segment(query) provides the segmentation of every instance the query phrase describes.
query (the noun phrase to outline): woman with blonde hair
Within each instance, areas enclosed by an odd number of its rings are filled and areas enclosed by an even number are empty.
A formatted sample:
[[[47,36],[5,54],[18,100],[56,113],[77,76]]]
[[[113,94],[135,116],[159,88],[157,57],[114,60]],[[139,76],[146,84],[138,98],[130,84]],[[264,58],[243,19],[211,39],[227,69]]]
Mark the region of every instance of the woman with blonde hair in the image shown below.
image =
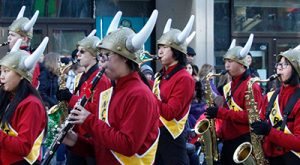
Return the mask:
[[[60,54],[52,52],[46,54],[43,61],[40,65],[40,69],[39,84],[38,90],[44,102],[45,106],[49,108],[57,104],[58,102],[56,97],[56,93],[59,85],[58,84],[59,64],[59,60]]]

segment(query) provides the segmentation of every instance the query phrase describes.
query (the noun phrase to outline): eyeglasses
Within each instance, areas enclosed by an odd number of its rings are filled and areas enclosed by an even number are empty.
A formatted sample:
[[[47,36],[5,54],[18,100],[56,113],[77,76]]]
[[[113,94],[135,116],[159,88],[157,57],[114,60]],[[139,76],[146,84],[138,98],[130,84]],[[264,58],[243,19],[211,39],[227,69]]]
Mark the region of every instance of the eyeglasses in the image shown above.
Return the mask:
[[[105,53],[100,53],[99,57],[100,55],[100,61],[103,62],[110,61],[110,59],[111,53],[107,53],[109,52]]]
[[[276,69],[284,69],[288,67],[289,65],[289,63],[276,63],[275,66]]]

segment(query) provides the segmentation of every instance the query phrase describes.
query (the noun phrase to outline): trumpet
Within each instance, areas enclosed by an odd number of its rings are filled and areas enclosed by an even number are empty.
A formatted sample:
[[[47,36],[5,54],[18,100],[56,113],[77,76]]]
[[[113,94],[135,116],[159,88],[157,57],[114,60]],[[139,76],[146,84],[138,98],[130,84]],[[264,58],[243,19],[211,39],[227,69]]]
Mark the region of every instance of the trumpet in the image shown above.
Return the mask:
[[[0,47],[5,46],[9,44],[9,42],[4,42],[0,44]]]

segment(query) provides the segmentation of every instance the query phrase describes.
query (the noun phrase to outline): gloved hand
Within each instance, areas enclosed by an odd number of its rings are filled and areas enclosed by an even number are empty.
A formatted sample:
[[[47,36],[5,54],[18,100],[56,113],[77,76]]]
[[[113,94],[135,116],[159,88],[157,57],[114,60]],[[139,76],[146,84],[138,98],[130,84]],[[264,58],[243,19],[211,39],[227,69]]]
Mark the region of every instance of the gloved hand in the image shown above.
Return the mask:
[[[72,93],[66,88],[67,89],[58,90],[56,94],[58,100],[61,101],[65,101],[69,102],[72,96]]]
[[[217,117],[218,109],[218,107],[214,106],[210,107],[208,107],[205,112],[205,115],[207,119],[212,119]]]
[[[256,134],[259,135],[268,135],[271,129],[271,125],[266,122],[262,121],[255,121],[255,122],[251,124],[252,131]]]

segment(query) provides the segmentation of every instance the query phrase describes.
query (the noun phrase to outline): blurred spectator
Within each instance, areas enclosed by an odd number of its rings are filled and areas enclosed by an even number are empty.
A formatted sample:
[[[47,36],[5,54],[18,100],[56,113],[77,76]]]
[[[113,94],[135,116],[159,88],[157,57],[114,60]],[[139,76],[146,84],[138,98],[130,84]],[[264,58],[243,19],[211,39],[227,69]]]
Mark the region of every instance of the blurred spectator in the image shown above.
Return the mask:
[[[195,65],[191,62],[187,62],[186,69],[189,74],[192,75],[195,81],[199,81],[198,73],[197,66]]]
[[[250,73],[251,77],[260,77],[257,71],[258,70],[254,68],[252,64],[253,60],[252,54],[250,52],[246,55],[246,59],[249,64],[249,68],[248,69]]]
[[[141,68],[141,71],[145,76],[148,80],[153,80],[153,76],[154,76],[153,70],[150,66],[145,64],[145,66],[144,64]]]
[[[194,57],[196,54],[196,53],[193,48],[189,47],[187,47],[187,61],[189,62],[193,62]]]
[[[46,107],[49,108],[57,104],[58,102],[56,97],[56,93],[59,86],[58,82],[59,66],[59,60],[60,54],[56,53],[50,53],[46,54],[43,61],[40,65],[40,74],[38,79],[39,79],[40,84],[38,88],[38,90]]]

